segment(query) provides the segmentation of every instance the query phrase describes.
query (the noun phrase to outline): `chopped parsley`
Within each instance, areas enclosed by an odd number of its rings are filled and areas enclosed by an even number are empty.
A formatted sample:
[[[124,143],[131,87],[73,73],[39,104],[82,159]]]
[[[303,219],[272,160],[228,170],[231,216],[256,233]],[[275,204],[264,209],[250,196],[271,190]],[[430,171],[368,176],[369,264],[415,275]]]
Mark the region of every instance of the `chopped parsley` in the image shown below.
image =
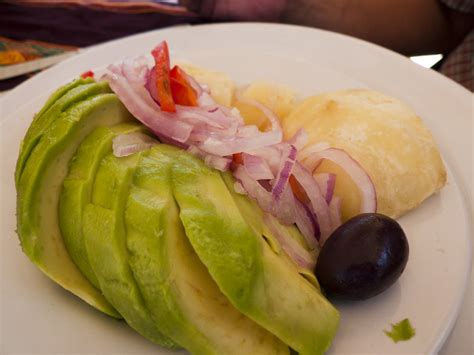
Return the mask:
[[[384,330],[384,333],[392,339],[395,343],[399,341],[406,341],[412,338],[415,334],[415,329],[411,326],[410,321],[406,318],[401,321],[400,322],[395,324],[391,324],[392,328],[391,331]]]

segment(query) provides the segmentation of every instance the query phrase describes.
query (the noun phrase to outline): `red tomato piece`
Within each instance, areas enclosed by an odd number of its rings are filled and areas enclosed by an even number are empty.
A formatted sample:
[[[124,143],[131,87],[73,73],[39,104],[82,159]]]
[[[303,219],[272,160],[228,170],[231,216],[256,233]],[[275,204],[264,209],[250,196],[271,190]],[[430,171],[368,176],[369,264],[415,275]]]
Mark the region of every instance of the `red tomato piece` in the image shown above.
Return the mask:
[[[186,74],[179,66],[174,66],[170,73],[170,78],[171,90],[174,102],[181,105],[188,106],[197,106],[197,94],[193,87],[189,83],[187,79]]]
[[[172,97],[170,81],[170,63],[168,46],[166,41],[162,41],[152,52],[152,54],[155,60],[155,64],[156,82],[158,101],[162,110],[169,112],[175,112],[176,110],[175,104]]]
[[[94,76],[94,72],[92,70],[88,70],[90,71],[87,71],[81,74],[80,77],[84,79],[85,78],[89,77],[93,78]]]

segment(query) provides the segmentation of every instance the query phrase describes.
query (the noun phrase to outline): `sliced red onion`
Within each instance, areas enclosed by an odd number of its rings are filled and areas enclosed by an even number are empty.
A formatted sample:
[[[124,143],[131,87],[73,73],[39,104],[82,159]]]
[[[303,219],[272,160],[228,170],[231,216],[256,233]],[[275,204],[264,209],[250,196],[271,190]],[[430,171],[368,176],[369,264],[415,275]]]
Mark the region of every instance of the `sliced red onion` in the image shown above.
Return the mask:
[[[272,196],[274,200],[272,206],[271,212],[273,216],[277,217],[281,223],[287,225],[291,225],[296,222],[295,211],[295,198],[292,191],[290,186],[287,184],[284,189],[278,201],[274,197],[272,193]]]
[[[140,56],[132,59],[128,58],[123,61],[122,66],[122,72],[125,78],[130,81],[138,84],[145,85],[150,77],[150,71],[148,65],[148,58],[144,56]],[[156,79],[154,82],[156,83]],[[154,66],[153,69],[154,72]]]
[[[197,147],[195,146],[189,146],[186,151],[193,155],[201,159],[204,159],[207,154],[203,151]]]
[[[156,73],[155,66],[154,66],[149,73],[148,76],[145,86],[149,93],[152,98],[159,104],[156,81]]]
[[[293,174],[298,182],[305,191],[311,202],[311,205],[315,213],[320,230],[321,236],[322,239],[327,238],[331,231],[331,222],[328,209],[328,205],[317,183],[310,172],[303,167],[298,161],[294,167]]]
[[[287,232],[284,227],[278,225],[279,222],[274,217],[267,213],[264,215],[264,220],[270,231],[280,244],[282,248],[292,261],[299,267],[304,269],[313,270],[316,264],[316,256],[308,251],[290,235]]]
[[[208,154],[202,150],[195,146],[190,146],[186,151],[199,158],[204,160],[205,164],[208,166],[216,169],[223,172],[228,171],[231,165],[232,161],[231,159]]]
[[[271,123],[271,129],[280,131],[282,130],[279,119],[274,112],[264,105],[257,101],[253,99],[245,98],[241,92],[237,90],[235,94],[236,99],[241,102],[247,105],[255,107],[263,113]]]
[[[320,151],[330,148],[329,144],[325,142],[321,142],[304,148],[298,152],[298,160],[302,162],[310,171],[312,171],[316,168],[312,166],[317,165],[319,161],[318,159],[314,159],[314,154]]]
[[[113,148],[113,154],[117,157],[122,157],[130,155],[140,151],[148,149],[155,145],[159,143],[159,142],[147,135],[139,132],[135,132],[127,134],[119,135],[113,139],[112,150]]]
[[[175,146],[185,150],[189,148],[189,144],[185,143],[179,142],[171,138],[165,136],[159,133],[155,132],[153,132],[162,143]]]
[[[295,200],[295,222],[300,231],[304,237],[310,249],[316,249],[318,246],[318,241],[320,234],[319,227],[317,223],[316,218],[314,214],[309,207],[304,204],[296,199]]]
[[[239,181],[235,181],[234,184],[234,191],[239,194],[243,195],[247,195],[247,192]]]
[[[297,131],[297,132],[288,142],[294,146],[298,151],[302,150],[307,143],[309,138],[308,137],[307,132],[302,128]]]
[[[331,218],[332,225],[332,229],[333,231],[339,227],[342,223],[341,218],[341,199],[337,196],[335,196],[332,200],[329,205],[329,211]]]
[[[192,107],[176,105],[176,113],[179,117],[179,119],[184,121],[195,126],[200,126],[207,127],[207,126],[216,128],[221,129],[226,128],[227,122],[223,124],[219,122],[215,118],[219,115],[216,115],[217,111],[211,112],[206,111],[208,110],[203,110],[197,107]]]
[[[313,175],[313,176],[320,187],[321,191],[325,197],[326,202],[329,204],[331,201],[333,197],[336,180],[336,175],[331,173],[318,173]]]
[[[251,177],[248,173],[246,169],[243,165],[239,165],[233,172],[233,176],[239,181],[250,197],[256,200],[259,205],[263,210],[268,212],[271,210],[272,204],[273,199],[271,193],[264,188],[260,183]]]
[[[231,159],[212,155],[207,155],[204,159],[205,164],[208,166],[216,169],[223,172],[228,171],[231,165],[232,161]]]
[[[266,161],[271,170],[274,175],[277,175],[280,165],[281,151],[275,146],[268,146],[266,147],[265,147],[249,151],[249,154],[255,155],[260,157]]]
[[[134,116],[146,126],[150,128],[153,132],[182,143],[186,142],[190,135],[193,128],[192,125],[176,120],[171,114],[162,112],[158,106],[153,100],[143,85],[131,82],[124,77],[114,73],[112,74],[105,74],[105,79],[109,82],[110,86],[133,116]]]
[[[282,135],[281,131],[261,132],[258,136],[252,137],[237,138],[233,139],[223,140],[216,139],[212,137],[208,138],[205,142],[198,147],[211,154],[222,156],[228,156],[236,153],[245,152],[280,143],[282,139]]]
[[[291,176],[296,159],[297,151],[295,147],[290,144],[286,144],[282,149],[280,166],[272,192],[275,201],[279,201],[281,195],[283,191],[288,184],[290,176]]]
[[[202,91],[200,95],[198,97],[198,106],[205,107],[209,107],[215,105],[215,101],[209,93],[205,91]]]
[[[255,180],[269,180],[274,178],[273,174],[265,160],[260,157],[245,153],[242,153],[243,164],[246,168],[249,175]]]
[[[360,164],[349,155],[348,153],[341,149],[335,148],[330,148],[314,154],[320,159],[326,159],[331,161],[343,168],[360,190],[362,200],[361,202],[360,213],[369,213],[376,212],[377,206],[376,189],[370,177]]]
[[[237,133],[238,136],[241,137],[251,137],[259,134],[260,132],[257,126],[253,125],[245,125],[247,126],[242,126],[238,128]]]

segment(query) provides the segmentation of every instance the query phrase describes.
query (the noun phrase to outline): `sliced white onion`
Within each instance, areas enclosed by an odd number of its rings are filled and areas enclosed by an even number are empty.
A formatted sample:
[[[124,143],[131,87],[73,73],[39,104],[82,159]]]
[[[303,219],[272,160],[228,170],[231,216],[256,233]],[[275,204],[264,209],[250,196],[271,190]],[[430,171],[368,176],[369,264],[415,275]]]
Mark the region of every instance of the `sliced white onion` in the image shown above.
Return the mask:
[[[146,150],[159,143],[159,142],[147,135],[143,133],[137,132],[132,133],[119,135],[113,139],[112,150],[113,148],[113,154],[117,157],[122,157],[130,155],[140,151]]]
[[[243,165],[239,165],[233,172],[233,176],[238,180],[251,198],[255,199],[261,208],[265,211],[269,212],[272,207],[272,201],[273,201],[271,193],[264,188],[260,183],[251,177],[248,173],[246,169]]]
[[[351,157],[348,153],[341,149],[335,148],[329,148],[315,153],[315,156],[321,159],[326,159],[331,161],[340,166],[351,178],[358,187],[361,193],[361,202],[360,213],[369,213],[376,212],[377,206],[376,189],[370,177],[360,164]]]

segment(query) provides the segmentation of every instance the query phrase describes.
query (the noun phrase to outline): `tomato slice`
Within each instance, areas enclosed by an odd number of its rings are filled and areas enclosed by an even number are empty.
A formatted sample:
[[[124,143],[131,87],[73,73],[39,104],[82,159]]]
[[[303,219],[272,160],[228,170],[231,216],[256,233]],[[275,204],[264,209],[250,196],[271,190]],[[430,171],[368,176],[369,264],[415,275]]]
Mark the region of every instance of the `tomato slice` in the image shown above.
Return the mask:
[[[292,175],[290,175],[289,182],[294,195],[301,202],[306,204],[310,203],[310,200],[307,194],[295,177]]]
[[[89,77],[93,78],[94,76],[94,72],[91,70],[89,70],[85,72],[80,75],[81,77],[81,78],[85,79],[85,78]]]
[[[193,87],[189,83],[186,77],[186,73],[177,65],[173,67],[170,73],[170,81],[172,96],[175,103],[186,106],[198,106],[197,98],[197,94]]]
[[[242,153],[234,153],[232,159],[233,157],[233,163],[236,164],[243,164],[243,158]]]
[[[153,49],[152,54],[155,60],[156,85],[157,89],[157,93],[158,101],[162,110],[169,112],[175,112],[176,110],[175,104],[173,100],[171,89],[170,80],[170,62],[168,46],[166,41],[162,41],[158,46]]]

